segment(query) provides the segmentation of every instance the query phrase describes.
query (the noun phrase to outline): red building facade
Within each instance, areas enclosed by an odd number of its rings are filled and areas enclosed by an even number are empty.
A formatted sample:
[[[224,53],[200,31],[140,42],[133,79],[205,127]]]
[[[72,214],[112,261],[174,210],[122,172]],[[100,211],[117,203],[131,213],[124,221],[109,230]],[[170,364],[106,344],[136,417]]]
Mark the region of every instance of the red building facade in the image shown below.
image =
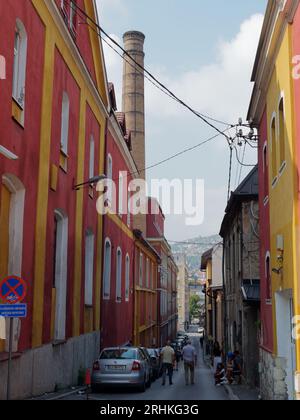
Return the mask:
[[[13,351],[13,368],[16,373],[12,379],[13,398],[19,398],[53,391],[58,385],[65,386],[77,383],[79,368],[91,366],[100,349],[100,300],[102,257],[102,217],[97,214],[95,191],[91,188],[74,189],[74,185],[86,182],[94,175],[103,174],[104,168],[105,127],[109,112],[108,92],[101,43],[97,34],[86,25],[80,25],[75,5],[70,9],[70,2],[64,1],[15,0],[0,4],[0,52],[6,62],[6,80],[1,80],[0,99],[1,106],[0,127],[0,278],[17,274],[28,283],[28,294],[25,302],[28,306],[28,318],[14,320]],[[8,330],[6,321],[5,339],[0,341],[0,375],[2,379],[0,387],[0,400],[6,393],[6,383]],[[96,4],[91,0],[80,0],[76,4],[97,21]]]

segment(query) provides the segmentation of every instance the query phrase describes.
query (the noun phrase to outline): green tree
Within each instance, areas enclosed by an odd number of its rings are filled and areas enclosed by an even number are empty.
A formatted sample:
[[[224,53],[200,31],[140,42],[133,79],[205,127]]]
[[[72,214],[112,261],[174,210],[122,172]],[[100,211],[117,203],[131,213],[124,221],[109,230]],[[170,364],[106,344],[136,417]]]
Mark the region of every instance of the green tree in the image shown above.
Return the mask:
[[[195,318],[199,319],[200,317],[201,300],[199,296],[195,295],[192,295],[190,299],[190,315],[191,319]]]

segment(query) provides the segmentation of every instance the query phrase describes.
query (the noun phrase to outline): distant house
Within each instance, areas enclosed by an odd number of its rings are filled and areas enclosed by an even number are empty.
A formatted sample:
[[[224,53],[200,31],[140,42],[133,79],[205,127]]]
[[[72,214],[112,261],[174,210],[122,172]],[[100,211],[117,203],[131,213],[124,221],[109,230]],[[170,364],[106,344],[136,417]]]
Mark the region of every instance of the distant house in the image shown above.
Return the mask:
[[[260,283],[259,260],[259,230],[258,207],[258,169],[256,166],[231,195],[223,221],[220,234],[224,241],[224,281],[226,326],[225,335],[225,346],[227,351],[240,351],[243,361],[243,371],[245,382],[251,385],[258,385],[259,369],[259,354],[258,337],[260,313]]]

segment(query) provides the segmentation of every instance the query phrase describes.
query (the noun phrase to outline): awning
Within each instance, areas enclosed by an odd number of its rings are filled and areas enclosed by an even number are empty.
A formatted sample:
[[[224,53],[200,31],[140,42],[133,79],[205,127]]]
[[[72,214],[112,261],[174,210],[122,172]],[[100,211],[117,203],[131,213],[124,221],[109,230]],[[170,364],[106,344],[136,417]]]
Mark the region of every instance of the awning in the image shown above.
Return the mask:
[[[241,288],[244,300],[245,301],[249,302],[258,303],[260,302],[260,281],[258,280],[245,280],[244,279],[242,288]]]

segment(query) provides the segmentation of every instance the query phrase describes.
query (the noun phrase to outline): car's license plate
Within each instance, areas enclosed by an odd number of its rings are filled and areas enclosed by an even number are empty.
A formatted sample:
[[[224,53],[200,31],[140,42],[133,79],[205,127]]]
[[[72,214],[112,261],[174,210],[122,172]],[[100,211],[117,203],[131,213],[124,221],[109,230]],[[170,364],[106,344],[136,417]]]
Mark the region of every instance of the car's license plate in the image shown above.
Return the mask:
[[[107,369],[112,370],[120,371],[124,371],[126,368],[126,366],[118,365],[114,365],[112,366],[107,366]]]

